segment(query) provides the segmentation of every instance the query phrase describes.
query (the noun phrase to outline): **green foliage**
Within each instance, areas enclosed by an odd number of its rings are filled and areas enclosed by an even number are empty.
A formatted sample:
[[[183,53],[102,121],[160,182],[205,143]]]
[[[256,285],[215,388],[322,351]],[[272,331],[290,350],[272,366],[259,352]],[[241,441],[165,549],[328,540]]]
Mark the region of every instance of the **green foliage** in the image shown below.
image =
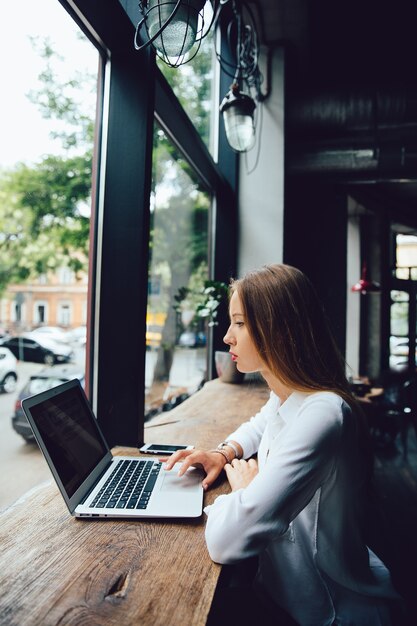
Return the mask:
[[[209,33],[206,38],[202,40],[201,46],[196,56],[188,63],[177,68],[170,67],[157,57],[158,66],[170,85],[181,104],[189,116],[206,145],[209,143],[210,119],[212,105],[211,94],[211,89],[213,74],[213,34]]]
[[[190,280],[188,286],[181,286],[174,297],[175,303],[174,308],[177,313],[184,311],[194,311],[194,317],[198,319],[202,319],[207,321],[209,327],[217,325],[217,319],[218,309],[222,302],[227,301],[229,289],[227,284],[220,281],[208,280],[204,280],[202,286],[196,278],[196,273]]]
[[[151,273],[165,279],[163,295],[159,300],[159,304],[167,313],[162,339],[162,346],[174,349],[177,333],[177,319],[175,313],[174,296],[181,284],[198,279],[202,275],[207,280],[208,236],[209,211],[211,202],[211,196],[204,191],[195,171],[185,158],[177,146],[172,143],[162,129],[155,124],[154,129],[152,195],[150,251],[150,261]],[[210,126],[212,50],[207,47],[206,51],[201,50],[192,63],[174,70],[161,62],[160,67],[171,87],[204,141],[208,145]],[[154,378],[166,379],[168,373],[161,363],[158,368],[159,356]]]
[[[84,70],[76,70],[71,77],[65,80],[62,78],[65,61],[54,49],[49,39],[41,40],[32,36],[31,41],[35,51],[44,61],[44,68],[38,78],[42,87],[38,90],[30,90],[27,95],[30,101],[37,106],[43,117],[54,122],[54,127],[51,131],[51,137],[60,140],[64,149],[78,148],[83,145],[90,151],[94,137],[94,117],[91,113],[92,105],[96,96],[96,76]],[[83,40],[81,33],[78,39]],[[87,107],[86,102],[91,101]]]
[[[208,216],[211,197],[201,189],[195,173],[161,129],[155,124],[153,160],[153,204],[155,208],[151,212],[150,263],[152,274],[166,277],[165,288],[168,288],[168,297],[172,298],[178,286],[188,280],[190,274],[203,262],[207,263],[208,233]],[[165,309],[170,310],[171,303],[167,300]]]
[[[75,206],[72,212],[64,202],[60,210],[55,210],[55,203],[49,200],[41,201],[45,190],[43,175],[36,176],[40,173],[22,164],[15,171],[3,173],[0,178],[0,293],[6,289],[8,284],[15,282],[22,282],[34,278],[65,265],[69,266],[76,272],[84,268],[88,245],[89,219],[83,216],[73,217],[78,212]]]
[[[208,216],[211,198],[208,194],[202,191],[194,169],[187,161],[177,146],[171,142],[163,130],[155,123],[154,130],[153,153],[153,193],[158,197],[158,189],[169,189],[168,197],[165,207],[158,203],[157,211],[151,213],[151,259],[154,266],[167,262],[171,269],[171,275],[181,275],[195,271],[202,263],[207,261],[208,233]],[[213,56],[212,38],[210,34],[203,42],[198,53],[191,62],[178,68],[172,68],[157,58],[159,67],[202,138],[208,143],[210,131],[211,92]]]
[[[48,41],[38,44],[38,51],[45,61],[45,68],[39,77],[41,84],[39,91],[30,93],[30,98],[40,109],[44,117],[53,121],[51,135],[62,143],[62,156],[47,155],[34,165],[19,163],[11,170],[0,172],[0,294],[12,283],[32,280],[39,276],[67,265],[76,272],[87,269],[89,233],[90,226],[87,208],[90,199],[94,116],[90,111],[82,112],[80,101],[84,89],[95,90],[95,81],[92,76],[78,75],[65,81],[60,81],[54,68],[54,62],[60,59]]]

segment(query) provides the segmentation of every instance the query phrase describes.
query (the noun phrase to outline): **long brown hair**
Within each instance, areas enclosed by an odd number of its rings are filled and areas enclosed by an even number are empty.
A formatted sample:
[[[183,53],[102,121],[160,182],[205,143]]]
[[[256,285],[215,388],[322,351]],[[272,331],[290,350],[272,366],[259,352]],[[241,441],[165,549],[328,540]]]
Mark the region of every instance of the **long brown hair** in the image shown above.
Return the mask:
[[[350,391],[345,372],[345,363],[336,344],[321,303],[312,284],[306,275],[295,267],[282,264],[268,265],[248,273],[241,279],[231,281],[230,290],[238,293],[248,331],[258,350],[261,357],[273,374],[285,384],[300,391],[333,391],[345,400],[356,417],[352,425],[356,434],[356,444],[364,463],[363,479],[358,487],[366,498],[370,498],[373,494],[372,478],[373,474],[373,453],[369,430],[365,414]]]
[[[259,354],[273,374],[285,384],[300,391],[315,390],[334,391],[343,397],[350,405],[352,398],[345,373],[345,365],[333,337],[321,303],[312,284],[306,275],[297,268],[282,264],[273,264],[249,272],[242,278],[231,282],[231,292],[238,291],[249,333],[258,349]]]

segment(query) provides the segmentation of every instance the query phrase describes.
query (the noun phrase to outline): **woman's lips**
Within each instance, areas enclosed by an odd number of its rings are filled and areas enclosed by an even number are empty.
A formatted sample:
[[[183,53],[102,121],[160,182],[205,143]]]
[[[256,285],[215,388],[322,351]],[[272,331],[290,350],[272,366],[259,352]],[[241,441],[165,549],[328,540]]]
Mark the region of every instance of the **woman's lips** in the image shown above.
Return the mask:
[[[236,361],[237,359],[237,355],[232,352],[230,352],[231,357],[233,361]]]

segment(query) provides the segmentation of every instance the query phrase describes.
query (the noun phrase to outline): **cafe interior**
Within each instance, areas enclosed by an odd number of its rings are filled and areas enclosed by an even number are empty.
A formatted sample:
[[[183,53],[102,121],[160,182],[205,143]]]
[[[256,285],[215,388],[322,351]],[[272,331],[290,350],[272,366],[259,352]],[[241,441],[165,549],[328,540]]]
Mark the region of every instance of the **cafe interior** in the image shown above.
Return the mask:
[[[328,0],[228,0],[208,2],[190,2],[206,13],[205,27],[186,26],[195,39],[203,36],[197,28],[211,30],[216,57],[214,72],[212,146],[209,150],[160,67],[161,61],[177,72],[187,65],[187,44],[180,42],[179,52],[169,49],[162,35],[183,11],[180,1],[158,10],[158,0],[140,3],[135,0],[59,0],[100,53],[99,85],[93,177],[93,212],[88,322],[86,389],[102,429],[111,446],[134,446],[144,441],[145,343],[148,272],[153,123],[155,118],[210,197],[208,263],[210,280],[224,281],[267,263],[286,263],[304,270],[316,287],[345,360],[352,387],[367,414],[375,446],[375,479],[382,503],[370,525],[371,543],[391,568],[396,583],[417,619],[413,574],[417,554],[416,529],[417,517],[417,402],[415,350],[407,350],[398,363],[392,350],[397,333],[409,347],[416,344],[417,314],[417,262],[399,266],[398,240],[417,235],[417,41],[412,0],[332,2]],[[223,311],[207,336],[207,381],[217,377],[214,354],[221,349],[227,313]],[[112,341],[121,329],[129,333],[128,341]],[[396,332],[396,313],[403,311],[401,333]],[[124,582],[119,586],[119,600],[124,594]],[[123,367],[109,367],[109,363],[123,363]]]

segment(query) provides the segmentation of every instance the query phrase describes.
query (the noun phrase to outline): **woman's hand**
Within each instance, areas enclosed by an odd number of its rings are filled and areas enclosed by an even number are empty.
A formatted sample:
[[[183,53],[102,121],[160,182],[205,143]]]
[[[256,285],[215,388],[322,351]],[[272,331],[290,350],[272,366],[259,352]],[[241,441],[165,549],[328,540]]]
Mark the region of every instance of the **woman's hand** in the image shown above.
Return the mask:
[[[247,487],[258,473],[258,464],[254,459],[250,459],[247,461],[243,460],[233,459],[230,464],[225,465],[225,471],[232,491]]]
[[[224,456],[218,453],[199,450],[179,450],[166,459],[162,459],[165,463],[165,470],[171,470],[175,463],[182,462],[178,475],[182,477],[189,467],[201,468],[205,471],[206,475],[202,482],[203,489],[207,490],[213,483],[220,474],[226,463]]]

